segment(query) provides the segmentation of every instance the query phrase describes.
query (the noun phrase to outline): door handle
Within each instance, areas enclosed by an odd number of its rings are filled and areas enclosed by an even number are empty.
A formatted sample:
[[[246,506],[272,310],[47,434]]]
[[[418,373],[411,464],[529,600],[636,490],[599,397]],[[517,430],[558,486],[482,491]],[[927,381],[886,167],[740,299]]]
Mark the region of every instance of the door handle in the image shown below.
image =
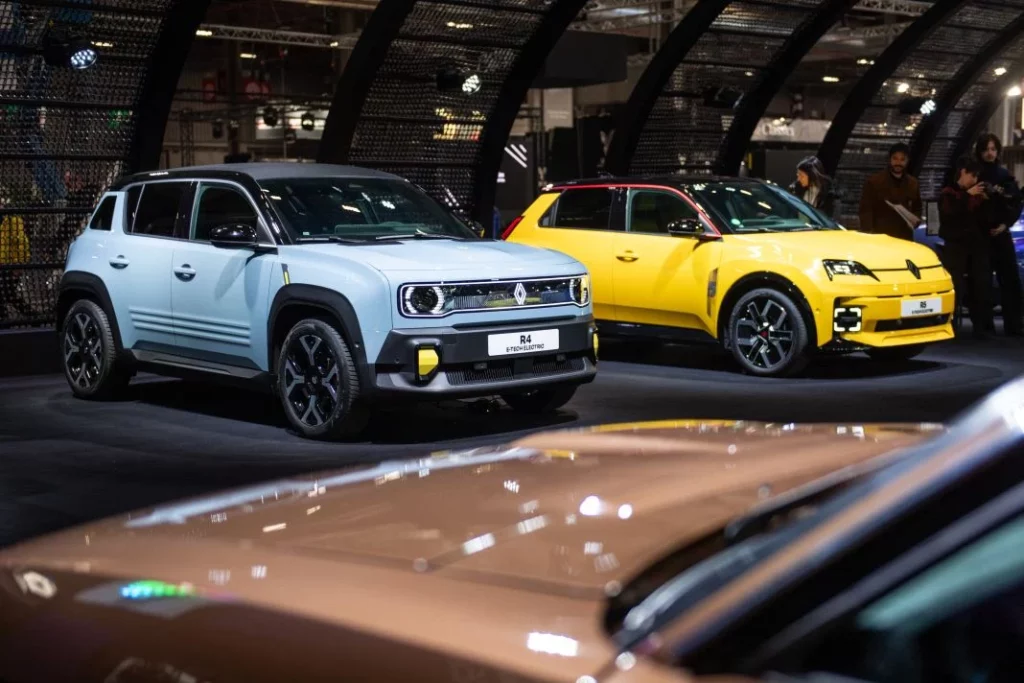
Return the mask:
[[[174,269],[174,272],[177,278],[185,282],[191,281],[196,276],[196,271],[188,264],[183,264],[183,265]]]
[[[631,262],[636,261],[639,257],[634,254],[634,252],[628,250],[624,252],[617,255],[616,258],[621,261],[627,262]]]
[[[116,269],[122,269],[126,268],[130,264],[129,260],[122,255],[119,255],[109,260],[109,265]]]

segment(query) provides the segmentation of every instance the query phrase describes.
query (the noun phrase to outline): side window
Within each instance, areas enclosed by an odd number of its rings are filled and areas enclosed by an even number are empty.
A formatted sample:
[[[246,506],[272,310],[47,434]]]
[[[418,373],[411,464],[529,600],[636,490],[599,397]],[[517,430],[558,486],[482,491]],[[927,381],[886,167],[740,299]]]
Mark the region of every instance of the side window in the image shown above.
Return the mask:
[[[629,231],[641,233],[666,234],[671,223],[686,219],[693,220],[698,219],[698,214],[687,202],[678,196],[669,192],[645,190],[631,191],[629,214]]]
[[[93,230],[110,231],[112,227],[117,198],[114,196],[107,196],[100,205],[93,217],[90,223],[89,228]]]
[[[256,213],[247,197],[235,188],[217,185],[202,185],[200,189],[190,238],[195,241],[209,241],[212,229],[219,226],[244,224],[258,230],[258,221]]]
[[[133,234],[160,237],[174,237],[178,217],[182,201],[189,189],[189,184],[178,182],[159,182],[146,184],[140,198],[132,228]]]
[[[611,220],[612,208],[616,190],[609,188],[567,189],[556,202],[553,225],[562,228],[589,230],[608,230],[617,228]]]
[[[878,683],[902,682],[933,683],[952,681],[984,681],[993,683],[1020,680],[1024,646],[1024,518],[1019,517],[941,561],[856,613],[848,624],[814,647],[808,664],[812,670],[832,672]]]

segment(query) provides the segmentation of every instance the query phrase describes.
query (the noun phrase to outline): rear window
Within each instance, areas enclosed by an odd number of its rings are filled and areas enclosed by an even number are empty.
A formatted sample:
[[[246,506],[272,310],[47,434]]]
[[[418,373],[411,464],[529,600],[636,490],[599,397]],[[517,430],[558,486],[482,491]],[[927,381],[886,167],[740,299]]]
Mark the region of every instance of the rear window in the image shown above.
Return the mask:
[[[160,182],[146,184],[138,205],[132,229],[134,234],[158,237],[174,237],[178,214],[185,194],[189,189],[189,184],[184,182]]]
[[[93,217],[90,223],[89,228],[93,230],[110,231],[112,228],[114,213],[116,206],[116,196],[107,196],[102,202]]]
[[[610,188],[587,188],[565,190],[554,205],[550,225],[554,227],[587,230],[610,230],[610,221],[614,196],[614,190]]]

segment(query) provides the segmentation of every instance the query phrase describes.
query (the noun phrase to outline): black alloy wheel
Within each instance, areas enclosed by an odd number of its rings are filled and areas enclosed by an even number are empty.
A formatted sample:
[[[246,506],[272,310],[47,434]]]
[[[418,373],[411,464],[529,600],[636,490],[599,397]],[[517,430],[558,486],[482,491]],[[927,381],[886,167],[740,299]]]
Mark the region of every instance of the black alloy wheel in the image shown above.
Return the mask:
[[[501,398],[509,407],[518,412],[533,414],[538,414],[554,412],[570,401],[576,392],[578,386],[569,386],[546,389],[539,389],[526,392],[511,394],[502,394]]]
[[[797,306],[789,296],[775,289],[763,288],[751,291],[742,297],[733,308],[728,325],[729,342],[734,357],[744,370],[751,374],[767,377],[783,377],[792,375],[802,370],[809,361],[807,354],[808,334],[804,320]]]
[[[305,437],[317,439],[334,439],[355,435],[365,427],[368,415],[359,402],[359,381],[351,354],[345,341],[333,326],[319,319],[306,319],[294,326],[284,341],[278,358],[277,385],[283,406],[291,424]]]
[[[65,317],[60,330],[60,340],[65,376],[74,394],[79,398],[100,399],[109,398],[122,392],[129,382],[132,375],[118,366],[116,360],[116,349],[113,332],[107,316],[101,307],[89,300],[79,300],[72,305]]]

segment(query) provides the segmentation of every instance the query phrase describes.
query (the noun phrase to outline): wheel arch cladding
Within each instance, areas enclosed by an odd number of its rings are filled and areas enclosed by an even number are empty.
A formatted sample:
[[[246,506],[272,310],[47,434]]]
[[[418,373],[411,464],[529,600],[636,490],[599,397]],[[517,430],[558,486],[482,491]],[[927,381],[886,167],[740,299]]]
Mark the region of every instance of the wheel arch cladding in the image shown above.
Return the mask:
[[[74,302],[81,299],[88,299],[99,305],[106,315],[112,331],[116,348],[119,353],[123,351],[123,346],[119,326],[109,293],[101,278],[95,274],[79,271],[68,271],[62,277],[59,288],[56,311],[56,324],[58,331],[63,323],[64,319]]]
[[[339,333],[348,346],[356,365],[361,382],[365,388],[370,380],[365,347],[357,314],[350,301],[340,293],[326,288],[310,285],[295,284],[282,287],[274,298],[268,319],[268,370],[274,373],[278,349],[292,327],[304,317],[326,317],[337,326]]]
[[[796,284],[786,277],[777,273],[767,272],[758,272],[746,275],[733,284],[724,297],[718,311],[716,326],[720,340],[728,347],[728,339],[725,329],[734,306],[743,295],[758,288],[770,288],[775,289],[791,297],[799,308],[808,332],[808,348],[814,349],[817,345],[817,333],[813,311],[804,294]]]

